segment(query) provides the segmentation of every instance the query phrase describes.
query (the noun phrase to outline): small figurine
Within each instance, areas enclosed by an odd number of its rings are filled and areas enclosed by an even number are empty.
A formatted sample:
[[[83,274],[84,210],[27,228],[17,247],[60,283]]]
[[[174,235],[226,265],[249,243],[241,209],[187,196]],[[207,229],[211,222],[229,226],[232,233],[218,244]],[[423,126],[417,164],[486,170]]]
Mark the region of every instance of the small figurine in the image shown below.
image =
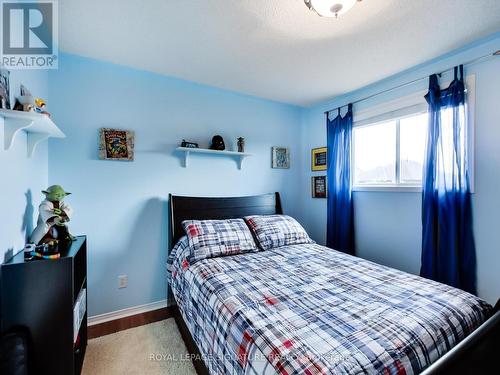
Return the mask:
[[[45,100],[40,98],[36,98],[35,101],[35,111],[39,113],[43,114],[49,117],[51,116],[49,112],[46,111],[46,104]]]
[[[225,150],[225,144],[223,139],[220,135],[216,135],[212,138],[212,142],[210,148],[210,149],[214,150],[218,150],[220,151]]]
[[[36,98],[35,100],[35,104],[38,109],[43,110],[45,109],[46,103],[43,99],[39,98]]]
[[[54,241],[74,241],[76,238],[69,233],[66,223],[70,221],[73,211],[69,205],[62,200],[71,193],[65,192],[61,186],[57,185],[53,185],[46,190],[42,191],[46,197],[39,206],[39,215],[37,225],[32,234],[30,240],[33,243],[38,245],[48,243],[54,243]]]
[[[239,137],[238,139],[237,137],[237,142],[238,152],[244,153],[245,141],[243,137]]]

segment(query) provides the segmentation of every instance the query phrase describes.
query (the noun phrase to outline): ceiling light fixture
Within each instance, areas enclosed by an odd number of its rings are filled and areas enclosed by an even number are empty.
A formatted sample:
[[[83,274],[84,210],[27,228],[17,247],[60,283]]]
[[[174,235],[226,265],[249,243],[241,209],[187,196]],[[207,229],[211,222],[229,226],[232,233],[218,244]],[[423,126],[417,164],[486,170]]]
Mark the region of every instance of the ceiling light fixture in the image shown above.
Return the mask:
[[[316,12],[319,16],[326,17],[333,17],[337,18],[338,16],[343,14],[347,12],[354,6],[357,1],[359,2],[363,0],[304,0],[307,7],[311,10]]]

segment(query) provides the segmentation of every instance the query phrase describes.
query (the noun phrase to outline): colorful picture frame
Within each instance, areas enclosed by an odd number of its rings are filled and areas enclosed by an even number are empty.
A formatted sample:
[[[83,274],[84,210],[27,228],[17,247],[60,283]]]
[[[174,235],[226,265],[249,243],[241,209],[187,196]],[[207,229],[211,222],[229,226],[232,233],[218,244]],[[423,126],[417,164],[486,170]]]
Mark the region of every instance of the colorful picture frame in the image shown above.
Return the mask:
[[[311,170],[314,171],[322,171],[327,170],[327,147],[323,147],[319,148],[315,148],[311,150]]]
[[[312,192],[312,198],[327,198],[327,176],[322,175],[324,176],[313,176],[312,179],[312,186],[311,184]]]
[[[272,147],[272,168],[283,169],[289,169],[290,167],[290,153],[288,148],[284,147]]]
[[[134,160],[134,148],[135,136],[133,131],[119,129],[105,128],[101,128],[99,131],[99,158],[103,160],[132,161]]]

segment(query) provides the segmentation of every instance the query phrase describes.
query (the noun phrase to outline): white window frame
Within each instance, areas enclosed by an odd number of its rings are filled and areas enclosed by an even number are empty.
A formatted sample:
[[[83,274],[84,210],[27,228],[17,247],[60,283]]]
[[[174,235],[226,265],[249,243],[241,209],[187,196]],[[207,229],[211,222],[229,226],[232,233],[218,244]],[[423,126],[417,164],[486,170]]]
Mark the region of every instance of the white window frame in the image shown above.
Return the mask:
[[[400,166],[399,153],[400,141],[399,132],[401,119],[428,112],[428,105],[425,98],[427,90],[417,92],[413,94],[359,111],[354,111],[353,124],[354,128],[376,125],[385,122],[392,121],[396,121],[396,181],[400,181]],[[470,75],[465,77],[466,90],[466,108],[468,119],[470,182],[470,189],[474,194],[475,186],[475,110],[476,80],[475,75]],[[356,185],[354,182],[354,173],[352,173],[352,181],[353,191],[358,192],[366,191],[385,192],[422,192],[422,185],[407,184],[403,183],[389,184],[364,184]],[[351,151],[351,164],[355,170],[355,140],[353,131],[353,139]],[[448,87],[451,82],[451,80],[440,85],[444,88]]]

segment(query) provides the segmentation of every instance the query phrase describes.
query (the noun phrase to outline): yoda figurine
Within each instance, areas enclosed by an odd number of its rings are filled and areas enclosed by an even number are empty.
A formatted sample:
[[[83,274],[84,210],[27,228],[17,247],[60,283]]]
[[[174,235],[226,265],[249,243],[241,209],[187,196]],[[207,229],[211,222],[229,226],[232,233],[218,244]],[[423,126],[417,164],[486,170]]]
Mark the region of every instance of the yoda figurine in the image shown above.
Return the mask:
[[[30,239],[31,242],[37,244],[49,243],[55,241],[74,241],[76,238],[69,233],[66,223],[69,222],[73,211],[69,205],[62,200],[71,193],[65,192],[61,186],[57,185],[53,185],[43,191],[46,198],[41,203],[39,207],[39,214],[36,227],[33,232]]]

